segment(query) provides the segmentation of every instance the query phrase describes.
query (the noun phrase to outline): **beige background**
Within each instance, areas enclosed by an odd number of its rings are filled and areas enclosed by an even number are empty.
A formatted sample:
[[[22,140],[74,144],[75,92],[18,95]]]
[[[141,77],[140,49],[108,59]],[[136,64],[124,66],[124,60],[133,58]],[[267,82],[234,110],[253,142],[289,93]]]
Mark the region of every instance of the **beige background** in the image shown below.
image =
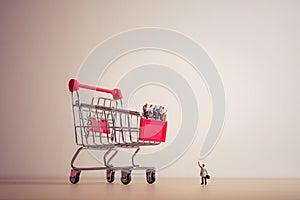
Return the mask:
[[[223,80],[226,96],[226,120],[222,136],[212,154],[204,162],[208,164],[209,172],[215,177],[241,177],[300,178],[299,135],[300,94],[299,89],[300,62],[299,58],[300,44],[300,1],[220,1],[0,1],[0,48],[1,53],[0,84],[1,103],[0,108],[1,137],[0,142],[1,178],[67,177],[69,173],[69,162],[76,147],[74,143],[70,98],[67,86],[69,78],[75,77],[81,63],[93,48],[108,37],[119,32],[140,27],[160,27],[176,30],[192,38],[204,48],[213,60]],[[198,177],[198,169],[196,163],[202,138],[209,119],[204,119],[204,127],[200,127],[200,135],[183,157],[171,166],[159,172],[160,177]],[[83,176],[101,177],[104,173],[94,172]],[[81,163],[86,163],[91,160],[85,155]],[[210,111],[206,110],[199,115],[210,116]],[[130,67],[130,62],[126,62],[126,67]],[[114,83],[107,82],[107,87]],[[172,62],[171,56],[167,62]]]

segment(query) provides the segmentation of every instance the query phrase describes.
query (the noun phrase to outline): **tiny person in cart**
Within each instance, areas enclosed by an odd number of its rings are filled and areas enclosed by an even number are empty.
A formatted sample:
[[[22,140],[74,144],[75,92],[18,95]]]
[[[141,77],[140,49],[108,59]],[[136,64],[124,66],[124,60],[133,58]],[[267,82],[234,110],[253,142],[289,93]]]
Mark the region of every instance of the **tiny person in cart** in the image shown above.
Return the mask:
[[[207,179],[211,178],[210,177],[208,174],[208,173],[205,167],[205,164],[202,164],[202,166],[198,160],[198,164],[201,170],[200,172],[201,180],[201,185],[205,184],[206,186],[207,182]]]
[[[143,116],[148,119],[148,105],[146,102],[145,105],[144,104],[142,109],[143,111]]]

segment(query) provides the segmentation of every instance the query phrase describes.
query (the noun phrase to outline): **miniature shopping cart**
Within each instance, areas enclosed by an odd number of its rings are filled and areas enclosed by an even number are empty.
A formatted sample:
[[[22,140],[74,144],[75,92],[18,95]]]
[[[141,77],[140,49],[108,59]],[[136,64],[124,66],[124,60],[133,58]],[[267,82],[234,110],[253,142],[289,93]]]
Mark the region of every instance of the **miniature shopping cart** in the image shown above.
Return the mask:
[[[155,182],[155,167],[142,167],[134,163],[134,159],[142,146],[153,146],[158,145],[166,140],[167,121],[147,119],[141,116],[139,111],[124,110],[122,102],[122,92],[118,89],[110,90],[81,84],[75,79],[69,80],[69,88],[72,98],[72,104],[76,144],[80,146],[74,155],[71,161],[71,171],[69,179],[71,183],[75,184],[79,181],[81,171],[94,170],[106,170],[106,178],[107,182],[112,183],[115,179],[115,172],[121,169],[121,182],[125,184],[131,183],[131,170],[146,170],[146,181],[150,184]],[[105,151],[103,158],[103,162],[104,166],[98,167],[76,167],[74,163],[79,154],[83,150],[100,150]],[[117,167],[112,165],[112,160],[116,155],[120,148],[129,148],[136,149],[131,157],[131,166],[121,166]],[[86,88],[90,92],[99,92],[111,94],[113,98],[101,97],[93,96],[90,100],[85,100],[78,90]]]

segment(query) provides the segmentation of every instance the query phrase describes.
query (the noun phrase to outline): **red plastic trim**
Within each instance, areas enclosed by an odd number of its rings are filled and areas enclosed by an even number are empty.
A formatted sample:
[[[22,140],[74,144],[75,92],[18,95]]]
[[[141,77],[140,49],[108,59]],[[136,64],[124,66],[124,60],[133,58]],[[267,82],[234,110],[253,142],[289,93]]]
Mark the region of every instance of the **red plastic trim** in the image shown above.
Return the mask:
[[[79,90],[79,88],[90,89],[88,90],[93,90],[106,93],[112,94],[114,100],[118,100],[123,98],[121,97],[123,97],[120,89],[115,89],[111,90],[97,87],[81,84],[75,79],[71,79],[69,82],[69,91],[72,92]]]
[[[72,92],[76,91],[80,88],[79,83],[76,79],[71,79],[69,82],[68,87],[69,85],[69,91]]]

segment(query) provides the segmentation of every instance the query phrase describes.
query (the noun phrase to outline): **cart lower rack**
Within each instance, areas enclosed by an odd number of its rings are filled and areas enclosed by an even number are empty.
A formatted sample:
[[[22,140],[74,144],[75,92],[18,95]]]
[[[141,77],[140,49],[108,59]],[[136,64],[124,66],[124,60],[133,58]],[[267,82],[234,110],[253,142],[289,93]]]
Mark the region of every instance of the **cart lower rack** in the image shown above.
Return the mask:
[[[121,183],[126,184],[131,183],[131,170],[146,170],[146,181],[150,184],[155,183],[155,167],[143,167],[135,164],[134,159],[142,146],[153,146],[158,145],[166,140],[167,121],[148,119],[140,116],[140,112],[123,109],[122,98],[122,92],[118,89],[110,90],[81,84],[75,79],[69,80],[69,88],[72,98],[72,105],[76,144],[80,146],[74,155],[71,161],[71,171],[69,179],[71,183],[75,184],[79,182],[81,172],[91,170],[106,170],[106,180],[110,183],[114,182],[115,178],[115,171],[121,170]],[[96,167],[78,167],[73,164],[81,151],[90,149],[106,151],[103,157],[104,166]],[[111,164],[113,159],[117,154],[120,148],[131,148],[135,150],[131,157],[131,166],[114,166]],[[97,91],[111,94],[113,99],[102,97],[92,97],[89,101],[81,97],[79,92],[80,88],[89,90],[93,92]]]

